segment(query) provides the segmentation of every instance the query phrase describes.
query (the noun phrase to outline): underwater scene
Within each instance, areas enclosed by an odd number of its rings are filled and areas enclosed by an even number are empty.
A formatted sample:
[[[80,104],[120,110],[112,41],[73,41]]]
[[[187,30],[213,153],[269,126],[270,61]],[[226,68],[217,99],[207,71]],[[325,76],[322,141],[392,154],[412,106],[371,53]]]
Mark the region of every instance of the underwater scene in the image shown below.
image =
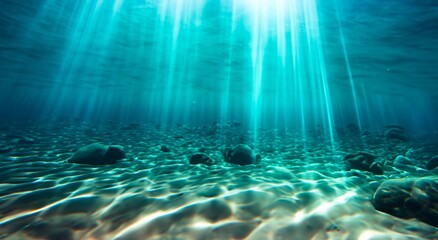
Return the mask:
[[[97,239],[135,240],[140,239],[193,239],[308,240],[333,239],[337,240],[438,239],[438,0],[60,0],[0,0],[0,239],[46,239],[50,240]]]

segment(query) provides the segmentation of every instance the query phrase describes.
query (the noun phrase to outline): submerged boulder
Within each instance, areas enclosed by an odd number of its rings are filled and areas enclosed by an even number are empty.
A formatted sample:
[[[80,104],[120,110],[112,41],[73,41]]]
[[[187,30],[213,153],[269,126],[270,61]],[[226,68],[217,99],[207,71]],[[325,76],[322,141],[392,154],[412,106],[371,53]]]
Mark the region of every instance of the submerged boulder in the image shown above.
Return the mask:
[[[8,153],[9,152],[13,150],[12,148],[6,145],[0,144],[0,154]]]
[[[69,163],[85,164],[96,165],[100,165],[115,164],[119,160],[126,158],[126,154],[122,146],[116,145],[104,145],[100,143],[94,143],[81,148],[72,156],[68,160]]]
[[[360,131],[360,129],[358,125],[354,123],[350,123],[348,124],[347,124],[345,128],[347,133],[347,134],[352,135],[359,135]]]
[[[404,129],[399,127],[394,127],[385,131],[384,135],[387,140],[397,140],[405,142],[409,141],[409,138],[405,133]]]
[[[209,165],[207,166],[213,165],[213,160],[207,155],[203,153],[198,153],[193,155],[192,155],[189,161],[190,164],[202,164]]]
[[[241,165],[247,165],[252,164],[259,163],[261,159],[260,155],[254,153],[254,151],[247,145],[243,144],[239,144],[238,146],[233,149],[228,149],[224,151],[224,159],[226,162]]]
[[[438,227],[438,201],[438,179],[394,179],[385,181],[378,187],[373,196],[372,203],[374,205],[375,209],[389,214],[398,217],[407,219],[414,218],[429,224],[433,226]]]
[[[426,167],[428,170],[432,170],[438,167],[438,155],[434,155],[436,156],[431,157],[426,165]]]
[[[355,169],[364,171],[368,171],[378,175],[383,174],[383,170],[380,165],[376,162],[375,163],[376,156],[373,155],[365,152],[358,152],[360,153],[352,154],[348,154],[343,157],[343,161],[347,162],[346,163],[346,170],[348,171],[352,169]]]
[[[162,145],[160,148],[161,151],[164,152],[170,152],[171,151],[166,145]]]

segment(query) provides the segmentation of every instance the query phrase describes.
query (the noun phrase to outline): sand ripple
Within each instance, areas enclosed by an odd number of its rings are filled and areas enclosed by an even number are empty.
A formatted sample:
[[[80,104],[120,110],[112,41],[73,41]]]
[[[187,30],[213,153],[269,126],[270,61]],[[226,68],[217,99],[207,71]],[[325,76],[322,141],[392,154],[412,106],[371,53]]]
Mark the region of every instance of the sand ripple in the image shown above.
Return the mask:
[[[382,180],[407,176],[431,177],[433,173],[424,170],[413,173],[390,166],[381,177],[368,172],[354,170],[346,172],[342,160],[344,153],[367,150],[386,160],[415,146],[407,144],[396,144],[388,151],[388,144],[367,146],[353,138],[339,139],[334,150],[330,148],[331,144],[324,136],[309,137],[305,140],[295,131],[261,131],[258,142],[245,130],[222,130],[213,135],[211,129],[180,127],[164,130],[145,125],[136,130],[116,130],[121,126],[78,123],[34,126],[7,126],[0,135],[1,143],[10,146],[13,150],[0,156],[0,238],[17,239],[255,239],[427,239],[438,238],[437,229],[416,220],[404,220],[376,211],[370,202],[373,193]],[[69,164],[64,161],[80,147],[95,142],[124,145],[129,158],[111,166],[92,166]],[[243,139],[249,143],[257,142],[256,148],[263,157],[261,165],[237,166],[222,162],[221,151],[224,147],[238,143]],[[209,166],[188,164],[188,158],[200,150],[209,155],[219,163]],[[164,144],[173,150],[169,153],[160,152],[160,146]],[[22,137],[33,139],[25,143],[13,140]]]

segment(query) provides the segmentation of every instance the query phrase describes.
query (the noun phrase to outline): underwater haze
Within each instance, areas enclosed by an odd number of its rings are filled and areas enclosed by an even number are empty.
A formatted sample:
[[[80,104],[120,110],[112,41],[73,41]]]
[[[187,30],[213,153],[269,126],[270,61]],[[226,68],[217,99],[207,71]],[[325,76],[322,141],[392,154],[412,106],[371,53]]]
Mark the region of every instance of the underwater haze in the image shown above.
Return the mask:
[[[42,120],[46,121],[58,118],[69,119],[137,122],[206,124],[237,121],[253,128],[264,127],[313,128],[319,124],[327,129],[352,123],[364,128],[376,128],[386,124],[401,124],[416,132],[427,133],[438,131],[438,96],[437,70],[438,62],[437,4],[434,0],[364,1],[350,1],[336,0],[323,1],[184,0],[173,1],[143,0],[33,1],[21,2],[5,0],[1,4],[1,92],[0,96],[2,121],[13,119]]]
[[[99,239],[133,240],[138,239],[247,239],[251,240],[396,239],[405,240],[438,239],[438,0],[0,0],[0,239],[46,239],[50,240]]]

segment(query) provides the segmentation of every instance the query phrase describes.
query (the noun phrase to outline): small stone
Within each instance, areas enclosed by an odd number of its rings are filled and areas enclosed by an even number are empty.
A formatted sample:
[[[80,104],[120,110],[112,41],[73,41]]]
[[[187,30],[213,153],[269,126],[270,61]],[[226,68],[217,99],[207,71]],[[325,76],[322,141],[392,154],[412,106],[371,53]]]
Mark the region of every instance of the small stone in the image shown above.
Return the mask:
[[[394,161],[394,165],[404,165],[406,164],[410,165],[412,164],[411,160],[402,155],[400,155],[396,157]]]
[[[388,125],[384,126],[384,128],[389,129],[398,129],[403,132],[405,131],[403,127],[399,125],[395,124],[391,124],[393,125]]]
[[[34,139],[26,137],[21,137],[23,138],[16,139],[16,141],[15,142],[19,144],[32,144],[36,141]]]
[[[433,157],[429,159],[428,163],[426,165],[426,169],[431,170],[432,170],[438,167],[438,155],[437,155],[433,156]]]
[[[8,146],[1,144],[0,145],[0,154],[8,153],[8,152],[12,151],[12,148]]]
[[[224,157],[225,161],[231,163],[235,164],[242,165],[254,164],[260,162],[261,158],[258,154],[256,155],[251,148],[247,145],[243,144],[239,144],[237,147],[232,150],[228,149],[224,151]]]
[[[140,128],[140,124],[138,123],[132,123],[126,126],[121,127],[121,130],[138,130]]]
[[[358,152],[360,153],[352,154],[348,154],[343,157],[343,160],[346,161],[346,170],[356,169],[358,170],[367,171],[371,172],[375,174],[383,174],[383,170],[381,166],[375,163],[376,156],[373,155],[365,152]]]
[[[371,164],[369,168],[369,171],[376,175],[382,175],[384,173],[382,167],[376,162],[375,162]]]
[[[357,127],[359,126],[353,123],[350,123],[346,125],[346,127],[347,133],[352,134],[358,134],[360,131],[359,127]]]
[[[170,152],[170,150],[166,145],[162,145],[160,149],[162,152]]]
[[[385,138],[389,140],[397,140],[406,142],[409,141],[409,137],[405,135],[405,133],[403,129],[397,128],[392,128],[385,131]]]
[[[192,155],[189,161],[190,164],[202,164],[209,165],[207,166],[213,165],[213,160],[207,155],[202,153],[198,153],[193,155]]]
[[[116,145],[107,146],[100,143],[94,143],[81,148],[70,158],[68,160],[69,163],[85,164],[96,165],[100,165],[115,164],[119,159],[127,158],[123,147]]]
[[[364,130],[361,132],[361,136],[366,136],[373,135],[371,134],[373,133],[368,130]]]

